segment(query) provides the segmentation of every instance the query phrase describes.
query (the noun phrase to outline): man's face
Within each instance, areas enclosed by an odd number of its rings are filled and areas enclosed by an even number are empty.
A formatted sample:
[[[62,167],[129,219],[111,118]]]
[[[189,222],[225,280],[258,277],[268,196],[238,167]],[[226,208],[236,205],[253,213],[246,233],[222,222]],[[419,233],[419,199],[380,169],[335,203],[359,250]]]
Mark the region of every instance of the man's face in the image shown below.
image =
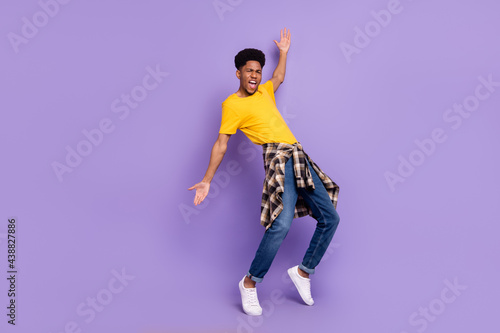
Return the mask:
[[[247,96],[253,95],[257,90],[262,78],[262,68],[259,62],[251,60],[253,61],[247,61],[247,63],[240,69],[242,70],[237,70],[236,74],[240,82],[240,86],[239,91],[243,94]]]

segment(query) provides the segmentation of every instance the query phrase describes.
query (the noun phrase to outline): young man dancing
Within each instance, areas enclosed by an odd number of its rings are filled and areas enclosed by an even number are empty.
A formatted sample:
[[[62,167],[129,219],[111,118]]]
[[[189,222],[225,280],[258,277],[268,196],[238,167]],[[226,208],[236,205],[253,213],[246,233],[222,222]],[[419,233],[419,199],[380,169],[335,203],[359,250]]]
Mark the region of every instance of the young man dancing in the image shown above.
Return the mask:
[[[262,311],[257,296],[256,283],[261,282],[269,269],[282,242],[286,236],[294,218],[310,215],[317,221],[316,228],[301,264],[288,269],[288,273],[304,302],[308,305],[314,304],[310,289],[310,277],[326,251],[338,226],[339,218],[336,209],[339,188],[313,161],[305,152],[290,130],[276,107],[274,94],[285,78],[287,54],[290,46],[290,31],[286,29],[280,31],[280,42],[275,41],[280,53],[278,64],[271,79],[261,85],[262,69],[265,64],[265,55],[258,49],[244,49],[235,56],[236,75],[240,82],[239,90],[227,98],[222,104],[222,119],[218,137],[212,149],[208,168],[202,181],[189,188],[189,190],[196,189],[194,204],[199,205],[208,194],[211,182],[225,154],[229,137],[239,129],[254,143],[262,146],[266,176],[264,181],[261,208],[261,223],[266,229],[258,249],[248,271],[239,284],[244,312],[249,315],[261,315]]]

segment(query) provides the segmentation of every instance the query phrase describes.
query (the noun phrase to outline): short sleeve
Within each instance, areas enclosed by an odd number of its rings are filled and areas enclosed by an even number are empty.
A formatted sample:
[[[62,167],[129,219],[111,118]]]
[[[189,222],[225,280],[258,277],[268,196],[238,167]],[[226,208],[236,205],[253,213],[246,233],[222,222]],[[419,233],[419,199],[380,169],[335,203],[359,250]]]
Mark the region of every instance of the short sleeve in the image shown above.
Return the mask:
[[[239,128],[240,123],[240,119],[232,109],[228,107],[223,103],[222,106],[222,115],[221,124],[220,128],[219,133],[224,134],[235,134],[237,129]]]
[[[273,84],[271,80],[269,80],[262,85],[262,86],[267,93],[269,94],[272,99],[275,105],[276,103],[274,93],[274,88]]]

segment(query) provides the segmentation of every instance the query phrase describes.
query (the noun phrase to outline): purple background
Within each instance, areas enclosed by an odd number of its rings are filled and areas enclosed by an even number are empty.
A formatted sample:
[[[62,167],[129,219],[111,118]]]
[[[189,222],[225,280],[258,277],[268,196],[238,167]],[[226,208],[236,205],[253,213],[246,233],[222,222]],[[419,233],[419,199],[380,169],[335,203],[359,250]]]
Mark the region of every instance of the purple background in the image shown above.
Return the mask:
[[[499,311],[498,224],[498,167],[500,87],[494,87],[490,93],[457,129],[443,118],[448,109],[473,97],[481,76],[500,83],[499,6],[498,1],[402,0],[389,23],[372,33],[371,42],[348,59],[341,50],[342,42],[354,45],[356,29],[377,28],[371,11],[385,10],[392,1],[265,1],[219,0],[224,11],[218,14],[213,1],[74,1],[61,5],[45,23],[39,2],[34,0],[18,2],[4,1],[0,4],[1,140],[0,309],[1,331],[61,333],[74,322],[82,332],[395,332],[491,332]],[[259,221],[263,169],[261,149],[239,132],[232,137],[209,198],[202,207],[193,206],[194,193],[185,190],[202,179],[220,124],[220,103],[239,88],[232,59],[241,48],[256,47],[267,53],[263,82],[271,76],[277,61],[276,40],[282,27],[291,28],[292,38],[285,81],[276,94],[277,106],[306,151],[340,186],[338,209],[341,221],[329,251],[312,278],[313,307],[304,306],[283,273],[302,259],[316,222],[308,216],[295,221],[263,283],[258,285],[264,316],[252,319],[242,313],[237,283],[247,271],[264,230]],[[17,218],[17,327],[7,325],[7,218]],[[86,139],[82,131],[96,129],[104,118],[114,126],[77,166],[59,180],[51,164],[65,162],[67,151]],[[446,136],[410,175],[391,189],[384,174],[398,172],[399,157],[420,156],[415,140],[429,139],[434,128],[441,128]],[[124,94],[139,93],[148,67],[168,73],[129,114],[113,112],[112,103]],[[34,14],[41,27],[15,49],[9,39],[10,32],[22,36],[23,16],[32,22]],[[449,280],[468,288],[455,294],[445,291],[449,304],[440,300]],[[105,304],[98,313],[85,303],[96,297]],[[113,276],[123,270],[130,279],[121,285]],[[430,307],[431,320],[418,313]]]

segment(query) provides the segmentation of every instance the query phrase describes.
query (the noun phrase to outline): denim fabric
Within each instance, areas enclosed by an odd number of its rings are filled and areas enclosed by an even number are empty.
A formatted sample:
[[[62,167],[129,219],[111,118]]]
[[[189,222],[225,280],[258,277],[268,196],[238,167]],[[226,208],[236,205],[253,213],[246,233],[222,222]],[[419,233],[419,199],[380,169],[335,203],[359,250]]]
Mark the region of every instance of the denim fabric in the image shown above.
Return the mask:
[[[299,268],[310,274],[314,274],[315,268],[319,263],[330,243],[337,228],[339,221],[339,217],[329,196],[323,184],[307,160],[308,166],[310,170],[314,181],[315,189],[311,191],[296,187],[295,176],[293,168],[293,159],[291,158],[285,163],[285,184],[282,199],[284,205],[283,210],[277,218],[275,219],[270,228],[266,230],[247,274],[253,281],[262,282],[264,276],[269,269],[283,240],[285,239],[294,218],[295,205],[299,194],[303,197],[308,206],[312,209],[314,218],[317,222],[315,231]]]

